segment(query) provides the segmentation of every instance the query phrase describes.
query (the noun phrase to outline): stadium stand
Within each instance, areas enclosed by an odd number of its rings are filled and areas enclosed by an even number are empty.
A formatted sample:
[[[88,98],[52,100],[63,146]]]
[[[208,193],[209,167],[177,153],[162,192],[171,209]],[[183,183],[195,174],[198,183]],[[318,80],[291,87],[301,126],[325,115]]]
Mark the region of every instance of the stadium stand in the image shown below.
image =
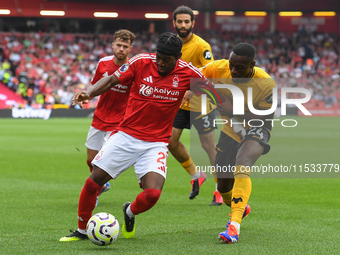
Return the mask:
[[[90,80],[93,74],[97,61],[102,57],[111,54],[112,35],[80,34],[42,33],[35,32],[33,33],[5,32],[0,35],[1,48],[0,63],[0,80],[9,88],[23,97],[27,102],[37,108],[44,106],[44,99],[49,96],[53,96],[56,107],[70,106],[73,93],[90,85]],[[215,33],[204,31],[198,34],[210,42],[215,59],[228,58],[231,48],[240,41],[245,41],[254,45],[257,49],[257,64],[275,78],[279,87],[286,86],[302,86],[312,91],[312,100],[308,102],[314,106],[340,106],[340,60],[339,56],[340,48],[340,35],[315,32],[309,33],[302,31],[290,35],[283,33],[267,33],[245,34],[233,32]],[[140,52],[155,52],[157,33],[151,34],[144,32],[138,34],[130,57]],[[96,106],[96,99],[87,106],[91,108]]]

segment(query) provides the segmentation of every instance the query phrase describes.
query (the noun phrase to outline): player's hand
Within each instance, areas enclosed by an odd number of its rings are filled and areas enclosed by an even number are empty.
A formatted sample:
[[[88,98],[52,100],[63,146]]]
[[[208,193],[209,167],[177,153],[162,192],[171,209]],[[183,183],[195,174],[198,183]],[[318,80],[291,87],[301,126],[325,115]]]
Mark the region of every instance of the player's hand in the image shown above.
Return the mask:
[[[218,101],[217,104],[217,109],[222,116],[226,116],[229,117],[229,118],[233,116],[233,106],[231,101],[230,98],[222,95],[220,95],[222,103],[221,105]]]
[[[84,104],[88,103],[88,102],[90,99],[89,95],[84,91],[80,91],[78,92],[73,96],[72,101],[72,106],[75,106],[77,103],[82,109],[84,105]]]
[[[76,103],[81,107],[79,108],[83,108],[85,104],[86,104],[90,101],[89,100],[85,100],[81,102]]]
[[[239,136],[242,141],[243,141],[245,136],[246,136],[246,131],[240,120],[235,117],[232,117],[231,119],[232,127],[235,133]]]
[[[189,91],[186,91],[182,100],[181,106],[179,107],[183,107],[185,105],[189,106],[190,102],[190,98],[193,96],[193,92],[192,92],[188,90]]]
[[[243,136],[241,131],[237,132],[239,133],[236,133],[239,137],[241,140],[242,142],[244,140],[244,136]]]

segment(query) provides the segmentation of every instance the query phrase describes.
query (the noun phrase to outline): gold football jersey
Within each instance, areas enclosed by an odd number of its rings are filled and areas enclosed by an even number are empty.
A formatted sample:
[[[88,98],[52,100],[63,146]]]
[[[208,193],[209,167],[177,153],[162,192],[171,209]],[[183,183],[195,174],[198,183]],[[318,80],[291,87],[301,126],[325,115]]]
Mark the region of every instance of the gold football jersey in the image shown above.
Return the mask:
[[[183,44],[182,51],[182,55],[181,59],[189,63],[191,62],[193,66],[199,68],[204,66],[213,61],[213,57],[209,43],[208,43],[200,37],[194,34],[189,40]],[[185,105],[180,108],[186,110],[190,110],[196,112],[201,112],[201,98],[194,95],[190,100],[189,106]],[[215,106],[208,102],[207,107],[207,113],[211,112],[215,107]]]
[[[276,86],[274,80],[262,69],[258,67],[254,67],[252,75],[250,79],[245,79],[245,83],[237,83],[239,84],[232,83],[232,78],[229,66],[229,60],[222,59],[213,62],[201,68],[201,70],[205,77],[210,79],[213,78],[214,83],[226,84],[230,84],[236,86],[242,90],[244,98],[244,110],[249,111],[247,100],[248,96],[248,88],[252,86],[252,95],[253,105],[255,109],[259,110],[263,110],[270,109],[272,105],[272,89]],[[230,121],[228,117],[222,115],[221,118],[227,120],[228,122],[222,126],[222,131],[232,138],[238,142],[241,142],[241,140],[230,125]],[[232,99],[232,94],[229,89],[216,89],[220,94]],[[249,128],[246,124],[246,129]]]

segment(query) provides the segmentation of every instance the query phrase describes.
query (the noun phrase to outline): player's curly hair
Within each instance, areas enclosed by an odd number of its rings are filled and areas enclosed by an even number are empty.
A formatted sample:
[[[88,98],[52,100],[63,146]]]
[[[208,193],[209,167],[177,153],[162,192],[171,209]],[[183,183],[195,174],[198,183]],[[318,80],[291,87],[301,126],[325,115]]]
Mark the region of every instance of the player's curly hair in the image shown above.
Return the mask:
[[[183,47],[183,42],[176,34],[169,32],[165,32],[159,36],[159,39],[157,45],[157,52],[159,52],[163,54],[176,56],[181,53],[182,45]]]
[[[192,9],[187,6],[182,5],[182,6],[177,7],[173,13],[173,20],[176,21],[176,18],[177,14],[189,14],[191,18],[191,21],[194,21],[195,16],[192,10]]]
[[[248,43],[239,43],[235,45],[232,50],[236,55],[242,56],[246,56],[249,60],[253,60],[255,59],[256,51],[255,47],[252,45]]]
[[[125,42],[130,41],[132,45],[133,41],[134,43],[135,37],[134,33],[130,31],[125,29],[121,29],[121,30],[116,31],[114,35],[114,41],[118,38],[122,39],[124,43]]]

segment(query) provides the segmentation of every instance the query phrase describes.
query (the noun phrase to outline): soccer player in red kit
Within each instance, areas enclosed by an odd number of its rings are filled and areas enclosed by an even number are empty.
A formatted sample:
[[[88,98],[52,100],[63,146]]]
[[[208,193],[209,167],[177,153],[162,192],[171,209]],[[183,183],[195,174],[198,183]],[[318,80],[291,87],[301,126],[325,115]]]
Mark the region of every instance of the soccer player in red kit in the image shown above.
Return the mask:
[[[130,84],[118,84],[100,96],[98,104],[94,113],[93,120],[88,133],[85,145],[87,148],[87,162],[91,173],[93,167],[91,163],[95,156],[99,151],[113,130],[115,130],[123,119],[130,91]],[[113,55],[101,58],[97,65],[94,77],[92,78],[91,83],[94,84],[102,78],[113,74],[119,67],[128,61],[128,55],[131,50],[135,35],[128,30],[122,29],[123,30],[116,31],[114,35],[114,40],[112,44]],[[110,185],[108,181],[103,187],[101,193],[110,189]]]
[[[102,94],[118,83],[131,83],[130,95],[123,121],[103,146],[93,161],[93,171],[87,179],[80,195],[78,209],[78,229],[67,236],[60,239],[60,241],[74,241],[87,239],[86,230],[86,225],[92,214],[96,200],[96,194],[106,182],[117,177],[131,166],[134,166],[134,170],[143,190],[132,203],[127,202],[123,205],[124,221],[122,229],[123,238],[132,238],[135,233],[135,216],[152,208],[159,199],[166,178],[167,166],[168,146],[174,119],[186,91],[190,89],[190,78],[205,78],[197,68],[181,59],[182,40],[175,34],[167,32],[159,36],[156,54],[139,54],[132,58],[112,75],[101,79],[96,84],[86,91],[77,92],[73,98],[73,102],[82,105],[83,101]]]

